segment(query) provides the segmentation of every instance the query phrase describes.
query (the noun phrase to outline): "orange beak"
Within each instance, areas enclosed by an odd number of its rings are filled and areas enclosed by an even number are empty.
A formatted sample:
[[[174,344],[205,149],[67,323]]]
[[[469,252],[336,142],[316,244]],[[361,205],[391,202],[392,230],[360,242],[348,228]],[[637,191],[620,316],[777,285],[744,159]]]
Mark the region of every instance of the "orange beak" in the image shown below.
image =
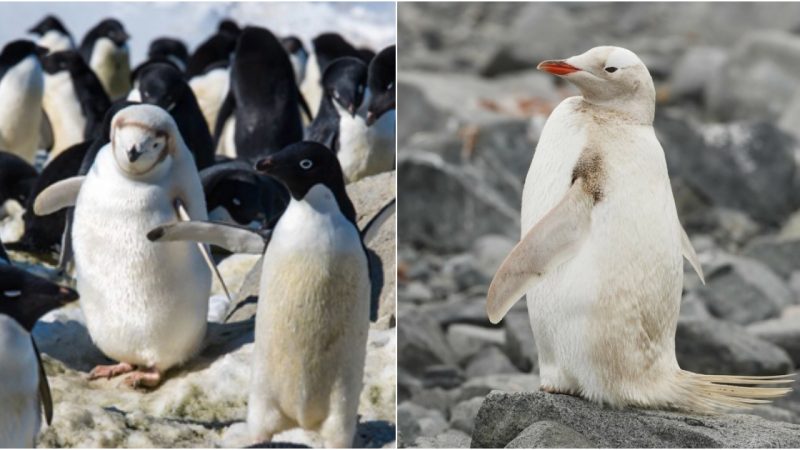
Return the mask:
[[[537,69],[556,75],[560,76],[567,75],[574,72],[582,70],[569,64],[564,61],[558,60],[548,60],[540,63],[537,67]]]

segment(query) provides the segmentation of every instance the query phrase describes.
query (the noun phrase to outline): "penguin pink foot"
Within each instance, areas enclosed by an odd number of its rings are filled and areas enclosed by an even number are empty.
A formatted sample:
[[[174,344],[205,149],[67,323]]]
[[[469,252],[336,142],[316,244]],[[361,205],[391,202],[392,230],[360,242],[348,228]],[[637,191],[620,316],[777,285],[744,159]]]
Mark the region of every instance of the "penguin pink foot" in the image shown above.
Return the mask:
[[[550,394],[558,394],[574,396],[579,397],[577,393],[571,390],[566,390],[547,385],[541,385],[539,390]]]
[[[89,381],[103,378],[109,379],[135,370],[133,365],[124,362],[113,365],[99,365],[92,369],[88,376]]]
[[[137,370],[123,380],[126,385],[134,389],[139,388],[153,388],[158,386],[162,379],[162,373],[154,368],[147,368],[145,369]]]

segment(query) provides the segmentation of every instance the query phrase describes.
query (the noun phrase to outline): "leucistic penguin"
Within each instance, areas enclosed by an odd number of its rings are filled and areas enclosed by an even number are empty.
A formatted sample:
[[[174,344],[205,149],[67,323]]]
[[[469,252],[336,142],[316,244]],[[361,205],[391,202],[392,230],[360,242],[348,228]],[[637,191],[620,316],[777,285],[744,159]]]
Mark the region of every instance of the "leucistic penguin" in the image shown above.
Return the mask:
[[[112,120],[110,142],[99,151],[86,177],[74,177],[52,185],[37,197],[33,210],[38,214],[46,214],[68,206],[75,205],[72,231],[77,287],[90,336],[99,349],[119,364],[97,367],[90,372],[90,379],[111,377],[129,373],[124,382],[131,387],[153,387],[159,384],[165,371],[188,360],[199,350],[205,334],[211,276],[201,248],[191,243],[156,244],[147,240],[146,233],[157,225],[177,221],[185,215],[203,220],[207,217],[202,188],[196,167],[172,117],[160,107],[142,104],[130,106],[119,111]]]
[[[71,34],[57,17],[52,15],[48,15],[27,31],[38,36],[36,44],[52,52],[70,50],[76,48]]]
[[[39,430],[43,411],[47,424],[52,421],[53,405],[49,387],[39,353],[30,333],[38,319],[48,312],[77,299],[77,292],[58,285],[13,266],[6,258],[0,262],[0,380],[0,402],[3,406],[3,411],[0,415],[0,447],[9,448],[34,447]]]
[[[683,285],[683,257],[687,258],[702,279],[702,271],[691,243],[679,221],[662,148],[654,132],[655,90],[650,73],[638,56],[623,47],[601,46],[567,59],[542,62],[537,68],[573,83],[582,94],[564,100],[550,115],[541,134],[524,186],[521,216],[521,240],[502,264],[489,287],[487,306],[488,319],[497,324],[516,301],[525,294],[538,353],[542,391],[570,394],[615,407],[667,408],[706,414],[750,405],[784,395],[792,377],[704,375],[680,369],[675,354],[675,337]]]
[[[105,19],[87,32],[80,45],[80,52],[82,56],[99,78],[109,97],[113,100],[126,96],[131,88],[130,71],[130,57],[127,43],[129,36],[120,22],[115,19]]]
[[[18,155],[33,164],[38,147],[42,118],[42,101],[44,89],[44,79],[39,57],[48,51],[27,40],[17,40],[9,43],[0,51],[0,148]]]

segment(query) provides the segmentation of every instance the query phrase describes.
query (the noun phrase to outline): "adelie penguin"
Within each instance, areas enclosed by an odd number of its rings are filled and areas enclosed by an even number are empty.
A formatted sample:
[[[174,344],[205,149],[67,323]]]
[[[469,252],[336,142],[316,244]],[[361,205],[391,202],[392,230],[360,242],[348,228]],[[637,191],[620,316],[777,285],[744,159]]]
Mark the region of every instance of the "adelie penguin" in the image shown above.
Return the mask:
[[[318,108],[323,94],[321,85],[322,75],[328,64],[341,57],[350,57],[361,58],[359,51],[338,33],[324,33],[319,35],[312,40],[312,51],[306,66],[307,67],[304,79],[300,87],[303,96],[310,106],[312,115],[316,117]]]
[[[258,162],[256,168],[284,184],[291,194],[290,204],[273,229],[266,250],[263,238],[250,230],[204,222],[185,222],[157,228],[147,235],[151,239],[162,241],[198,240],[215,244],[235,251],[264,254],[256,319],[255,346],[247,421],[252,440],[258,443],[270,440],[277,433],[297,426],[320,433],[326,447],[352,447],[357,421],[357,412],[362,385],[370,311],[370,282],[367,252],[357,225],[355,208],[347,195],[340,165],[334,153],[321,144],[304,141],[293,145]]]
[[[44,79],[39,57],[48,51],[27,40],[17,40],[7,44],[0,53],[0,148],[18,155],[27,161],[33,163],[39,144],[40,128],[43,116],[42,103],[44,88]]]
[[[214,143],[194,94],[180,71],[172,65],[157,62],[149,64],[143,68],[139,78],[139,91],[142,102],[158,105],[168,111],[176,122],[187,146],[192,152],[198,171],[214,164]]]
[[[302,140],[303,134],[299,105],[300,96],[295,80],[294,70],[287,54],[279,40],[268,29],[249,26],[242,31],[235,50],[231,71],[230,90],[217,118],[214,135],[219,140],[228,116],[235,115],[234,141],[237,158],[254,162],[291,144]]]
[[[45,94],[43,100],[43,105],[53,137],[53,143],[49,157],[51,161],[65,149],[90,138],[101,124],[106,111],[110,107],[111,102],[100,81],[78,52],[71,50],[50,53],[41,59],[45,74]]]
[[[45,48],[52,52],[70,50],[75,48],[74,41],[70,33],[58,18],[52,15],[48,15],[27,31],[38,36],[37,45]]]
[[[39,174],[33,166],[17,155],[4,151],[0,151],[0,206],[9,200],[16,200],[20,205],[24,205],[27,200]]]
[[[148,59],[159,61],[167,60],[174,64],[181,72],[185,72],[187,66],[189,55],[186,45],[180,40],[172,38],[162,37],[154,40],[150,43],[148,51]]]
[[[75,291],[58,285],[13,266],[7,260],[0,264],[0,380],[0,404],[4,405],[0,420],[0,447],[9,448],[34,447],[41,424],[43,412],[47,424],[51,423],[53,415],[53,405],[50,390],[38,350],[30,334],[38,319],[48,312],[77,299],[78,295]]]
[[[365,119],[356,113],[364,98],[367,81],[367,67],[360,59],[352,57],[342,57],[330,63],[323,74],[322,83],[324,93],[317,116],[308,131],[308,139],[328,146],[336,152],[347,182],[353,182],[365,177],[391,169],[394,162],[394,153],[376,152],[373,146],[373,138],[368,129]]]
[[[205,41],[198,46],[188,59],[186,70],[186,76],[190,79],[206,72],[210,66],[215,65],[221,62],[227,62],[235,49],[238,37],[241,33],[241,30],[236,23],[230,20],[223,20],[219,25],[216,33],[211,36]]]
[[[383,117],[387,112],[395,110],[396,106],[396,47],[392,45],[379,52],[369,65],[368,78],[368,105],[366,121],[368,126],[372,125]]]
[[[96,73],[109,97],[114,100],[125,96],[131,88],[129,52],[127,42],[129,37],[123,26],[117,19],[105,19],[87,32],[80,45],[80,53],[92,70]]]
[[[291,62],[294,69],[297,85],[300,86],[305,78],[306,65],[308,61],[308,54],[301,40],[295,36],[288,36],[281,39],[281,41],[290,57]]]

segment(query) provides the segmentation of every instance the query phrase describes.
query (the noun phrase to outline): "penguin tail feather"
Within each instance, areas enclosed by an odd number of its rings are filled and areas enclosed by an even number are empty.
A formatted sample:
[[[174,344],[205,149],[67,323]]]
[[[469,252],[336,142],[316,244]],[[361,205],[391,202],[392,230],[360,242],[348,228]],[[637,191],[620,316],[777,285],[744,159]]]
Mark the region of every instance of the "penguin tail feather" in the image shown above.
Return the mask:
[[[765,404],[792,391],[788,386],[794,383],[796,374],[768,376],[705,375],[682,370],[678,374],[678,385],[682,394],[677,406],[681,409],[690,412],[705,414],[716,414],[735,409],[748,409],[760,404]]]

